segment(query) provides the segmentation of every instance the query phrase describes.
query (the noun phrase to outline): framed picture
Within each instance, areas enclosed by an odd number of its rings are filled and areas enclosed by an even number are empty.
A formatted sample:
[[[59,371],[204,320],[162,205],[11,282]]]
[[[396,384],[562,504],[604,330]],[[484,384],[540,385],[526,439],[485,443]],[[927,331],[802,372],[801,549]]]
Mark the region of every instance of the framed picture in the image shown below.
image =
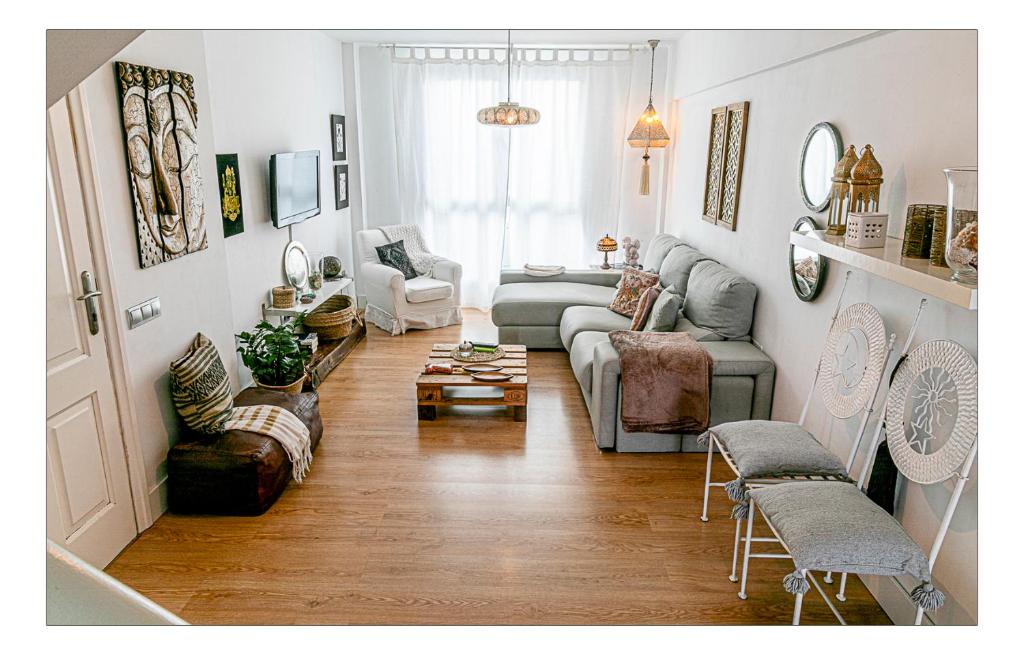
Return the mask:
[[[745,101],[712,109],[702,216],[704,220],[732,230],[736,230],[736,224],[749,106],[749,102]]]
[[[239,179],[238,154],[216,154],[221,212],[224,236],[229,237],[242,233],[244,228]]]
[[[335,205],[336,209],[343,209],[349,207],[348,186],[348,164],[336,164],[334,167],[335,189]]]
[[[347,159],[346,150],[345,117],[340,115],[331,115],[330,118],[333,159],[335,161],[343,161]]]

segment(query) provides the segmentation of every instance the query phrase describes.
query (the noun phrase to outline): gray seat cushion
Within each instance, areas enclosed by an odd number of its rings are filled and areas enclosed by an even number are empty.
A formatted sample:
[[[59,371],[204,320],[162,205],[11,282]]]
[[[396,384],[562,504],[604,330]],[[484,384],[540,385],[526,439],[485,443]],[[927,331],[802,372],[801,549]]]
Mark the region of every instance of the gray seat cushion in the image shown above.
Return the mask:
[[[574,374],[585,394],[590,395],[592,390],[592,382],[595,344],[610,340],[608,334],[604,332],[592,331],[585,331],[575,335],[570,352],[570,363]]]
[[[753,284],[737,273],[714,261],[704,260],[696,263],[690,272],[683,307],[684,315],[696,325],[712,331],[726,339],[735,339],[747,336],[751,326],[757,289]]]
[[[662,233],[653,237],[645,252],[644,263],[645,270],[659,272],[663,261],[669,252],[676,246],[683,243],[680,239],[670,234]]]
[[[924,580],[930,579],[926,555],[895,519],[864,495],[855,485],[842,482],[791,482],[751,490],[750,494],[788,548],[798,569],[890,576],[905,574]]]
[[[563,313],[559,328],[560,337],[563,345],[567,351],[571,352],[574,338],[583,331],[609,332],[613,330],[629,330],[632,318],[620,315],[604,307],[597,307],[580,305],[566,308]]]
[[[741,476],[748,479],[803,474],[836,475],[846,477],[845,465],[838,457],[818,442],[812,435],[797,424],[777,421],[751,420],[720,424],[710,430],[729,452]]]
[[[604,307],[608,305],[616,295],[616,289],[612,287],[579,283],[559,282],[540,282],[536,283],[517,283],[500,285],[495,290],[492,303],[492,320],[496,326],[519,325],[558,326],[565,308],[577,305]]]
[[[692,270],[697,263],[706,260],[711,261],[710,258],[693,248],[684,244],[679,244],[669,252],[662,263],[659,271],[660,281],[663,287],[674,286],[678,294],[685,297],[687,293],[688,282]]]

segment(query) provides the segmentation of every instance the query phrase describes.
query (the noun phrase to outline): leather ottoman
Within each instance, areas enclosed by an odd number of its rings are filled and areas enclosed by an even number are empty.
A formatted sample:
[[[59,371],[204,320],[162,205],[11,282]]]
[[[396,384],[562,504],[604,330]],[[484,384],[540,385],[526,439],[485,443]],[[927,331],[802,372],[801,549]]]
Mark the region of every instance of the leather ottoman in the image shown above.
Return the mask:
[[[277,441],[270,437],[242,430],[230,430],[220,435],[202,435],[188,431],[182,435],[182,440],[169,451],[168,459],[169,509],[176,513],[235,515],[258,515],[264,513],[278,498],[292,477],[292,465],[286,453]],[[247,388],[234,398],[235,407],[265,404],[285,408],[297,416],[310,429],[312,449],[316,449],[323,432],[317,392],[290,394],[258,388]]]

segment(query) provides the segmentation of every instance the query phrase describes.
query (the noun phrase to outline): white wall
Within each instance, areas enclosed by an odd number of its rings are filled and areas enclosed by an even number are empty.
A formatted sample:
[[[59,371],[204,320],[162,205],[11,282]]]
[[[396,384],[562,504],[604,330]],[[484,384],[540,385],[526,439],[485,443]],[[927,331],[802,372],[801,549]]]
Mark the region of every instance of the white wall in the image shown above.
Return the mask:
[[[317,31],[251,30],[213,30],[203,32],[213,115],[211,122],[216,153],[238,153],[244,224],[244,233],[225,239],[234,332],[251,328],[260,318],[260,306],[271,287],[286,283],[281,259],[289,238],[289,229],[276,229],[271,222],[268,191],[269,157],[274,153],[307,150],[320,150],[321,214],[292,227],[292,234],[311,254],[339,255],[349,271],[352,262],[349,233],[349,209],[335,210],[330,114],[345,114],[341,43]],[[213,227],[221,232],[218,203]]]
[[[789,229],[798,217],[810,214],[800,199],[797,175],[799,154],[805,135],[816,122],[829,121],[838,128],[846,144],[871,144],[885,172],[881,210],[891,212],[890,233],[901,237],[907,202],[944,203],[943,167],[977,163],[977,40],[975,31],[916,31],[868,34],[863,32],[699,31],[684,34],[676,63],[677,132],[673,149],[672,189],[665,219],[666,229],[753,280],[759,289],[753,335],[778,365],[773,416],[780,420],[796,420],[809,385],[845,268],[833,262],[824,292],[814,304],[799,302],[792,291],[787,265]],[[744,99],[751,102],[736,233],[706,223],[700,219],[711,108]],[[947,603],[935,619],[942,623],[974,623],[977,619],[977,482],[971,481],[963,498],[935,570],[935,579],[947,592]],[[920,294],[856,271],[847,292],[848,301],[869,301],[877,307],[898,338],[907,334]],[[951,489],[949,484],[926,489],[910,484],[902,491],[898,512],[911,535],[928,549]],[[931,299],[916,339],[953,338],[977,354],[977,314]],[[845,458],[856,426],[844,424],[828,426],[819,402],[808,426],[833,450]],[[893,618],[905,621],[909,604],[893,593],[887,582],[870,578],[870,587]],[[814,216],[824,224],[824,213]]]
[[[224,241],[220,220],[215,156],[203,35],[197,31],[146,31],[113,59],[177,70],[194,75],[197,106],[200,167],[203,180],[208,242],[208,249],[146,269],[139,268],[133,203],[128,178],[118,96],[112,64],[104,65],[82,83],[90,114],[103,212],[113,259],[111,267],[123,321],[123,309],[154,296],[161,297],[162,317],[126,333],[127,366],[144,459],[152,518],[165,511],[166,452],[178,437],[178,419],[169,395],[168,364],[183,353],[198,331],[210,337],[228,362],[233,349],[231,297]],[[233,384],[237,385],[237,377],[229,364]]]
[[[189,72],[194,76],[199,113],[199,149],[204,188],[209,249],[143,270],[138,265],[134,221],[113,67],[106,64],[86,80],[84,87],[90,110],[105,220],[110,234],[116,292],[122,309],[154,296],[162,298],[162,317],[127,333],[128,364],[154,519],[165,510],[165,462],[168,449],[178,439],[178,418],[170,400],[167,371],[170,362],[181,355],[199,330],[215,342],[238,390],[233,334],[256,324],[268,289],[283,282],[282,258],[289,230],[276,230],[270,221],[267,186],[269,156],[276,152],[312,149],[321,150],[321,214],[293,228],[293,234],[312,253],[338,254],[351,271],[349,210],[335,210],[329,114],[345,114],[341,44],[318,31],[178,31],[148,30],[113,59]],[[245,231],[225,240],[221,222],[215,153],[238,153]],[[248,373],[242,370],[242,387],[249,383]]]

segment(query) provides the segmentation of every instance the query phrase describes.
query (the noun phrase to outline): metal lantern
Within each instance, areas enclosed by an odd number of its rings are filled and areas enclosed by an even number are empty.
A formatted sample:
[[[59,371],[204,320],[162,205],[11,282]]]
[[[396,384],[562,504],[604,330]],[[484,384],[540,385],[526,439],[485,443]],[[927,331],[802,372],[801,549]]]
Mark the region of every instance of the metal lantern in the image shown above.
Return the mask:
[[[882,167],[874,156],[871,145],[866,145],[863,149],[859,160],[850,172],[850,196],[848,212],[879,212],[880,187],[883,181],[883,174]]]
[[[829,213],[827,227],[827,235],[844,235],[846,230],[846,221],[849,208],[848,202],[850,188],[849,181],[852,170],[858,161],[854,145],[850,145],[844,155],[836,164],[832,179],[831,201],[829,205]]]
[[[649,95],[647,107],[641,115],[627,139],[628,144],[634,148],[644,148],[641,182],[639,191],[639,195],[650,195],[650,157],[649,152],[650,148],[666,148],[671,140],[653,105],[653,94],[655,50],[660,40],[649,40],[651,51],[651,65]]]
[[[533,125],[540,121],[540,112],[532,107],[523,106],[511,101],[511,75],[513,55],[511,37],[511,30],[508,30],[508,43],[506,59],[507,77],[507,100],[491,106],[480,109],[477,114],[478,122],[485,125],[511,127]]]

